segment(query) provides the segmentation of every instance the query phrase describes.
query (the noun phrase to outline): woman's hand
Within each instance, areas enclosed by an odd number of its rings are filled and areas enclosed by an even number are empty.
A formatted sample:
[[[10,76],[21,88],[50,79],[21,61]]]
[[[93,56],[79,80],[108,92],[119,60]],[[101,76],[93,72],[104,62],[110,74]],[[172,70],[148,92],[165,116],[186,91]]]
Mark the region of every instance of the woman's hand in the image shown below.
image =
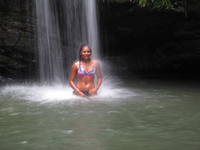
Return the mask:
[[[89,90],[89,93],[92,95],[96,95],[97,93],[97,89],[95,88],[93,88]]]
[[[80,91],[79,93],[78,91],[78,96],[80,96],[84,97],[86,95]]]
[[[80,91],[76,91],[74,92],[77,96],[81,96],[84,97],[86,95],[82,92]]]

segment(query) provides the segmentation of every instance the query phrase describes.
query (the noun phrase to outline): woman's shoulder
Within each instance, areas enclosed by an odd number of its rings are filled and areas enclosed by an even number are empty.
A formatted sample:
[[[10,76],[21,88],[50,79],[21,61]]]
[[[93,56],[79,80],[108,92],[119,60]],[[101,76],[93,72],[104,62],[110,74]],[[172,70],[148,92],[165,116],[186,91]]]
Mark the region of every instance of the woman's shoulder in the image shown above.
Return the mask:
[[[79,61],[75,61],[74,64],[75,65],[79,65],[80,62]]]
[[[79,67],[79,63],[81,62],[77,61],[73,63],[72,67],[76,67],[75,68]]]
[[[93,64],[98,65],[100,64],[100,61],[95,59],[93,59],[92,62]]]

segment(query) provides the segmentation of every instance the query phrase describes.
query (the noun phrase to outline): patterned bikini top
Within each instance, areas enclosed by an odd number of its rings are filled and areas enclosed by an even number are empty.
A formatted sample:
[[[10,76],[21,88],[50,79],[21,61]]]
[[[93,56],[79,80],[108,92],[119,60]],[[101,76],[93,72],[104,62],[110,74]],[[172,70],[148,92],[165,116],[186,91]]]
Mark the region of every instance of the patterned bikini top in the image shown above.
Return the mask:
[[[80,75],[94,75],[96,72],[96,68],[93,66],[92,70],[88,72],[84,70],[84,68],[82,64],[79,64],[79,68],[77,72],[79,76]]]

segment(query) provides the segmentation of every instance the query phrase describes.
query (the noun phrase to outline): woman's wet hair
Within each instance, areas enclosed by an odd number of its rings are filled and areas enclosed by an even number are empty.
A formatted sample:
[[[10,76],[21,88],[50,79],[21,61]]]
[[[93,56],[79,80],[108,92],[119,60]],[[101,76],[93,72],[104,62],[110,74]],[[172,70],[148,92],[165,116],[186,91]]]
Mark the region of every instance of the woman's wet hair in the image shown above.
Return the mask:
[[[82,59],[81,54],[81,52],[84,47],[88,47],[90,50],[91,51],[92,51],[90,46],[87,45],[89,44],[84,44],[80,46],[79,53],[79,61],[83,60]]]

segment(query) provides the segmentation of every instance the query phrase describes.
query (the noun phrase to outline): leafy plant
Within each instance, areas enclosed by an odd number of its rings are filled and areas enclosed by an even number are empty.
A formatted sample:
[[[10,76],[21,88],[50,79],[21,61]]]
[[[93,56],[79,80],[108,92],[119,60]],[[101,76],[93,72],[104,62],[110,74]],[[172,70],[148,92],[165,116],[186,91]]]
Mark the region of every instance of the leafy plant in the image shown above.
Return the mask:
[[[171,0],[132,0],[132,2],[137,4],[141,6],[142,7],[151,7],[161,9],[161,8],[168,9],[173,9],[173,4]]]

